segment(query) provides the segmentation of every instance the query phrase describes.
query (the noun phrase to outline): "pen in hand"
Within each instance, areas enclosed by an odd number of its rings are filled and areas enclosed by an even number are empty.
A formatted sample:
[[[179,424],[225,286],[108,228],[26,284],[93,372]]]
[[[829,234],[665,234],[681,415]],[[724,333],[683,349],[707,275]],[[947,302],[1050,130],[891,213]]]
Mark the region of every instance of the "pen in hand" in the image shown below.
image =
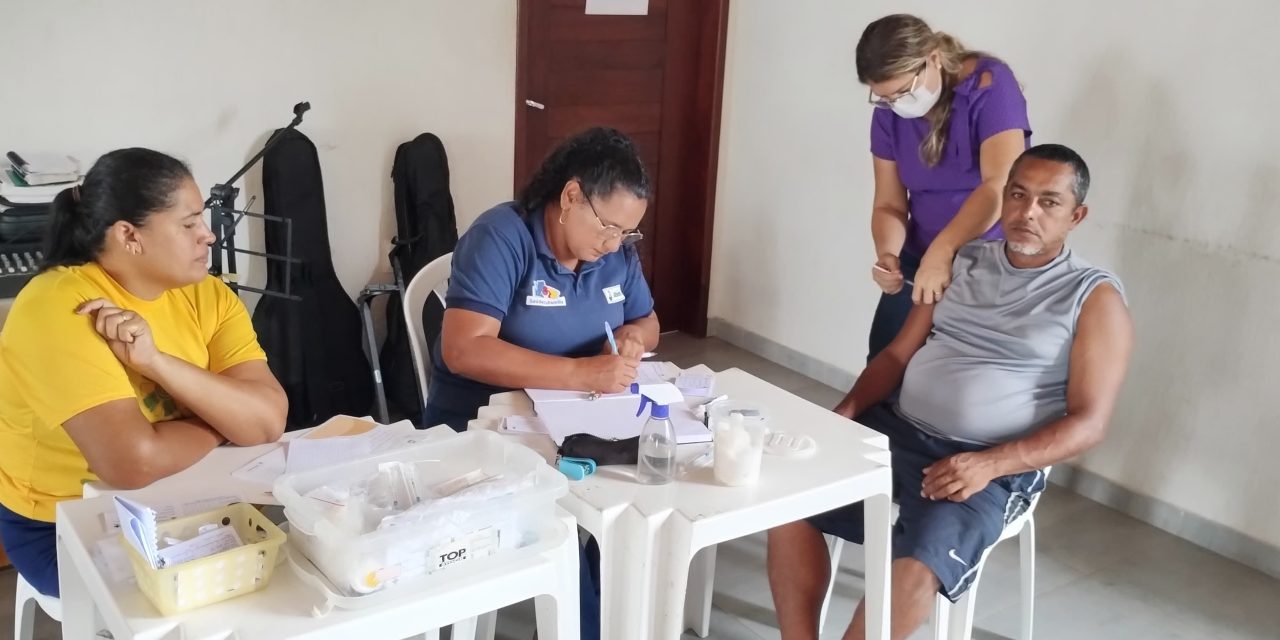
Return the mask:
[[[618,355],[618,349],[615,337],[610,324],[606,321],[604,324],[607,340],[612,350],[613,355]]]

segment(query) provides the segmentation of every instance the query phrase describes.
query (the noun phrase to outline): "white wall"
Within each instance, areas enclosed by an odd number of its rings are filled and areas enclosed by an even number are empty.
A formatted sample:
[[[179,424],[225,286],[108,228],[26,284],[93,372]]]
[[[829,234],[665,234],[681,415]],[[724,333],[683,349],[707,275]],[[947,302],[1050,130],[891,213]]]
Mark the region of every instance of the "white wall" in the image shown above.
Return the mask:
[[[1269,544],[1280,545],[1280,510],[1276,509],[1274,461],[1280,449],[1280,403],[1274,390],[1280,353],[1280,305],[1275,296],[1280,275],[1280,85],[1271,77],[1280,60],[1273,43],[1280,5],[1270,0],[1239,0],[1227,4],[1180,0],[1160,4],[1090,1],[1071,4],[1003,0],[981,4],[904,1],[735,2],[731,12],[710,314],[851,373],[861,370],[876,293],[867,271],[874,258],[868,225],[872,190],[865,87],[858,86],[852,61],[855,43],[866,23],[890,12],[915,12],[972,46],[998,54],[1013,66],[1028,96],[1035,142],[1064,142],[1082,153],[1093,171],[1092,215],[1073,238],[1074,248],[1093,262],[1117,270],[1127,287],[1139,339],[1131,375],[1108,441],[1083,458],[1083,467],[1125,487],[1167,502]]]
[[[148,146],[188,159],[203,190],[231,176],[275,129],[289,122],[292,104],[306,99],[313,105],[300,129],[317,144],[324,177],[329,229],[337,273],[349,294],[385,276],[388,242],[395,230],[389,171],[396,146],[427,130],[441,136],[449,155],[459,225],[464,227],[488,206],[510,197],[513,174],[516,8],[511,0],[380,0],[376,3],[351,0],[222,0],[198,3],[157,0],[118,2],[61,1],[5,3],[0,30],[5,56],[0,105],[0,148],[67,151],[88,163],[107,150],[127,146]],[[242,270],[242,281],[260,284],[266,276],[256,259]],[[259,170],[247,179],[239,204],[260,190]],[[252,247],[261,248],[261,222],[246,222]]]

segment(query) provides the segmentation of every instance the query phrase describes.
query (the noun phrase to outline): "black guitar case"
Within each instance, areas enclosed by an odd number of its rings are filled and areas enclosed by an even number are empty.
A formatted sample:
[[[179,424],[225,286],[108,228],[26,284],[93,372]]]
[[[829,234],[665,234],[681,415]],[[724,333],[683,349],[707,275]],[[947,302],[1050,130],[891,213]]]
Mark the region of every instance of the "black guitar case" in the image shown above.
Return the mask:
[[[264,213],[292,220],[292,253],[302,261],[293,265],[289,279],[290,292],[302,298],[298,301],[264,295],[253,312],[253,323],[274,374],[283,386],[289,399],[288,430],[311,427],[339,414],[359,416],[369,415],[373,397],[372,371],[362,347],[362,329],[358,310],[339,282],[332,262],[321,173],[316,147],[304,134],[290,129],[263,157]],[[285,223],[269,221],[264,224],[266,252],[284,255],[287,245]],[[286,279],[285,261],[268,260],[267,289],[283,291]]]
[[[446,152],[440,138],[425,132],[397,148],[392,169],[397,230],[389,257],[400,281],[401,291],[424,266],[436,258],[453,251],[458,239],[455,211],[449,187],[449,170]],[[387,334],[380,356],[384,384],[389,405],[393,412],[417,420],[423,407],[413,369],[409,338],[403,319],[402,302],[399,296],[392,296],[387,307]],[[433,345],[439,333],[444,307],[432,296],[424,307],[421,321],[426,329],[427,345]]]

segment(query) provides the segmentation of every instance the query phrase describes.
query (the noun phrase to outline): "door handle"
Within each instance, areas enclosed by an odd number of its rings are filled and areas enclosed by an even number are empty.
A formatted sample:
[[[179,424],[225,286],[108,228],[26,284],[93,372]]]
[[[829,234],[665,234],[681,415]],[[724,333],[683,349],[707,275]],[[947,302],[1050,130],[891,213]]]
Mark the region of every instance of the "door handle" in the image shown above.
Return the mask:
[[[530,107],[541,110],[545,110],[545,105],[530,99],[526,99],[525,104]]]

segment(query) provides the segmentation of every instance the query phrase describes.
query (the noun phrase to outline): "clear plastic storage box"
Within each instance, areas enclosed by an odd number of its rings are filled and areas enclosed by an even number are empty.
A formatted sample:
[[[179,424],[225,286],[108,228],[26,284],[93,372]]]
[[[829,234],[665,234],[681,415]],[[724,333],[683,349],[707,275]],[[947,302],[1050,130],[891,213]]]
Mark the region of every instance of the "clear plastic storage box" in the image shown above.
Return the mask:
[[[567,492],[567,480],[530,449],[489,431],[475,431],[321,469],[283,475],[275,484],[274,495],[285,506],[290,543],[326,577],[336,595],[350,597],[373,593],[397,582],[480,561],[487,565],[507,554],[538,545],[549,531],[559,531],[555,502]]]

